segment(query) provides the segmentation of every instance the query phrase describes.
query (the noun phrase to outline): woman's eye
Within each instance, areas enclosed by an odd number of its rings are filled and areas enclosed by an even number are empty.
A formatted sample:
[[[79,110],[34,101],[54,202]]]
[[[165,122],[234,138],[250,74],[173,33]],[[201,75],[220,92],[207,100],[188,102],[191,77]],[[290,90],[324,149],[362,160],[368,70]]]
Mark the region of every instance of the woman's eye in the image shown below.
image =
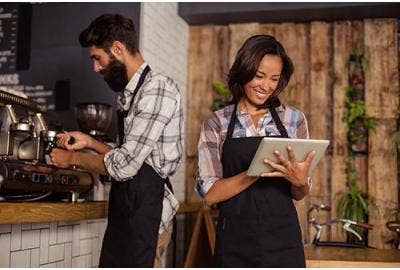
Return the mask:
[[[255,75],[255,77],[259,79],[263,78],[263,76],[261,75]]]

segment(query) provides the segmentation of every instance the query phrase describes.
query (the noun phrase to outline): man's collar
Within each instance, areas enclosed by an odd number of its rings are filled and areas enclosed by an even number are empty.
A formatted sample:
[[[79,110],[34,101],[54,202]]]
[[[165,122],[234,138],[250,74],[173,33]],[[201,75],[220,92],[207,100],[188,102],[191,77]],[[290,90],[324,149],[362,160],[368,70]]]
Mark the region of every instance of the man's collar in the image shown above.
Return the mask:
[[[139,81],[139,79],[142,74],[144,70],[148,64],[145,62],[143,62],[143,63],[133,75],[127,85],[124,91],[123,92],[124,96],[127,96],[132,95]]]

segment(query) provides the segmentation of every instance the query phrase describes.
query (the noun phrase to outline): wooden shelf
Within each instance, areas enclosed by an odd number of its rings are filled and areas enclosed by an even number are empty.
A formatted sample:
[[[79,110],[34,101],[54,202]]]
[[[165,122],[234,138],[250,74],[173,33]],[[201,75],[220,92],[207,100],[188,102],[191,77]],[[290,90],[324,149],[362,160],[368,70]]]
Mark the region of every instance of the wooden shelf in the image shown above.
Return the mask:
[[[384,249],[360,249],[356,248],[322,247],[305,247],[305,255],[307,263],[307,267],[328,267],[332,268],[351,267],[363,268],[368,267],[393,267],[400,268],[400,250],[390,249],[382,250]]]
[[[62,202],[0,202],[0,224],[32,223],[42,222],[65,221],[74,221],[92,219],[107,218],[107,201],[99,201],[97,202],[82,202],[78,203]]]

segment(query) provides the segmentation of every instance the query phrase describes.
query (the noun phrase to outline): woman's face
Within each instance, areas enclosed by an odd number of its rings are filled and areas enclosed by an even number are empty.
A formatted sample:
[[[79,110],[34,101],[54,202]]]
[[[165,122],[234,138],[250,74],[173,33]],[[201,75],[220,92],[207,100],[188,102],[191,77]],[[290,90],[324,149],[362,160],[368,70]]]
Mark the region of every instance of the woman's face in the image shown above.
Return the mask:
[[[244,85],[244,89],[246,97],[246,101],[253,106],[262,105],[268,98],[278,86],[279,79],[281,75],[283,65],[282,60],[280,56],[275,55],[265,54],[260,63],[254,78],[246,84]]]

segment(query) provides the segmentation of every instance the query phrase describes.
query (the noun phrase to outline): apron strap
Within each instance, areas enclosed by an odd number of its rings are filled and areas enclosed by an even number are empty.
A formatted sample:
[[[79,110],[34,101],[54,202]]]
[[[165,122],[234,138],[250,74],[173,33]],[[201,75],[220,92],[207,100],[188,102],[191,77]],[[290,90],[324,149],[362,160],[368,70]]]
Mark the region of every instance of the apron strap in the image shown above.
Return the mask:
[[[166,178],[162,178],[163,183],[167,185],[167,186],[173,194],[174,194],[174,193],[171,182],[170,181],[168,177]]]
[[[233,110],[229,124],[227,133],[227,137],[225,138],[232,138],[232,136],[236,120],[237,104],[235,104],[234,110]]]
[[[273,119],[282,137],[288,138],[289,137],[285,127],[283,125],[279,117],[279,116],[274,107],[271,107],[269,108]]]
[[[151,70],[149,66],[147,65],[143,71],[141,75],[134,91],[132,97],[128,110],[118,110],[117,113],[118,134],[119,142],[119,146],[121,146],[124,139],[124,120],[127,116],[132,107],[134,102],[133,102],[136,95],[138,91],[143,84],[146,77],[150,70]]]

